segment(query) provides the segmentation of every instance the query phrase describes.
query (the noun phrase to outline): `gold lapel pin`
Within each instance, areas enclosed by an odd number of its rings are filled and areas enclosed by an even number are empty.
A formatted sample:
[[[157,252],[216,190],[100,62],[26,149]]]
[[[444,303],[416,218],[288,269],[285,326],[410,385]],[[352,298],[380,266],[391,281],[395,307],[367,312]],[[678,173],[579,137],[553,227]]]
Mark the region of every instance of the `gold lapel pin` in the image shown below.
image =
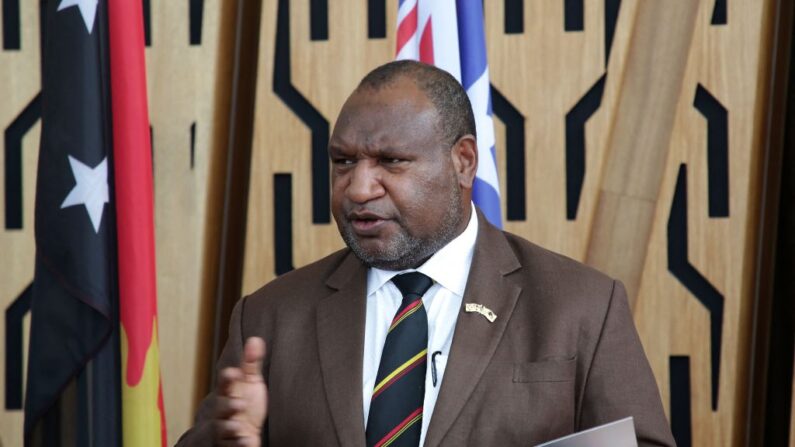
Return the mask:
[[[484,316],[488,321],[492,323],[496,320],[497,316],[492,310],[486,307],[481,304],[473,303],[465,303],[465,312],[473,313],[478,313]]]

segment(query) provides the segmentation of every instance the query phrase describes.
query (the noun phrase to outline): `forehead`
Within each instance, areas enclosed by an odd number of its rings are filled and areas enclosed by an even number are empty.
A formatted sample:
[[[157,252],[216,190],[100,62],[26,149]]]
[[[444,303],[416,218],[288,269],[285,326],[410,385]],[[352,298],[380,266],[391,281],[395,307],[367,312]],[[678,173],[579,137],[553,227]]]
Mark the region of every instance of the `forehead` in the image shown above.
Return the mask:
[[[402,141],[418,139],[427,139],[437,134],[438,113],[432,103],[422,91],[410,80],[402,79],[378,89],[364,88],[355,91],[347,100],[340,113],[332,135],[332,143],[348,145],[371,144],[381,143],[386,144],[397,144]]]

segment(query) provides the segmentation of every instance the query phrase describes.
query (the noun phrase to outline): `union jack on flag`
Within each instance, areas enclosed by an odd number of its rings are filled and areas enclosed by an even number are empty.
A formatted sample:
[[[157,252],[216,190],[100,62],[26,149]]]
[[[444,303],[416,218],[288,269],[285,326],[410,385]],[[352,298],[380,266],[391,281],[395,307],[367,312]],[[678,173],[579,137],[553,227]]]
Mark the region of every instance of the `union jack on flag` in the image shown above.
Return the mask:
[[[502,227],[495,147],[495,141],[485,40],[482,5],[480,0],[400,0],[397,21],[397,44],[396,59],[412,59],[434,65],[452,74],[464,87],[472,105],[476,123],[478,154],[479,163],[473,191],[473,200],[491,223],[498,227]]]

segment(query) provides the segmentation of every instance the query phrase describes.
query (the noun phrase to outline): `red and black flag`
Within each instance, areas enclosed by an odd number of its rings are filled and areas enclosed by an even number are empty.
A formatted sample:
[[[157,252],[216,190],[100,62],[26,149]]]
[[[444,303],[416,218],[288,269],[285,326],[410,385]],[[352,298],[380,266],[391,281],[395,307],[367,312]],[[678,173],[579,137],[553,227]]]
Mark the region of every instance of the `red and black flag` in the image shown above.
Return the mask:
[[[37,425],[44,424],[39,433],[61,437],[58,433],[74,433],[76,445],[136,445],[156,445],[165,442],[157,344],[151,157],[147,115],[141,2],[121,0],[47,0],[43,2],[42,133],[38,170],[35,215],[36,265],[32,296],[32,313],[25,414],[25,437],[28,444]],[[67,414],[58,403],[69,383],[75,383],[76,398],[73,404],[74,426],[59,427],[59,415]],[[136,417],[125,417],[131,410]]]

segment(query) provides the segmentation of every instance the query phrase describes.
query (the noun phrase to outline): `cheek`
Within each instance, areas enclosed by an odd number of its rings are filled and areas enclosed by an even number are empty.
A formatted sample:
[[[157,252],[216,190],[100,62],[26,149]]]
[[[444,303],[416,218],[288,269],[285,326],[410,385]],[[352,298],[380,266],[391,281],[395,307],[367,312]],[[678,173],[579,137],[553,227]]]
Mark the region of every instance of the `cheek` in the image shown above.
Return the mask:
[[[346,173],[337,173],[332,170],[331,180],[332,198],[337,197],[341,198],[344,195],[345,189],[350,182],[350,176]]]
[[[344,179],[338,176],[332,176],[331,193],[331,204],[332,212],[337,219],[338,215],[342,213],[344,195],[345,189],[345,183]]]
[[[427,173],[427,175],[418,175],[404,181],[391,183],[389,190],[389,196],[400,212],[402,220],[410,227],[410,231],[414,233],[424,233],[428,227],[432,227],[446,211],[448,204],[447,195],[451,193],[449,189],[449,182],[438,182],[438,173]]]

